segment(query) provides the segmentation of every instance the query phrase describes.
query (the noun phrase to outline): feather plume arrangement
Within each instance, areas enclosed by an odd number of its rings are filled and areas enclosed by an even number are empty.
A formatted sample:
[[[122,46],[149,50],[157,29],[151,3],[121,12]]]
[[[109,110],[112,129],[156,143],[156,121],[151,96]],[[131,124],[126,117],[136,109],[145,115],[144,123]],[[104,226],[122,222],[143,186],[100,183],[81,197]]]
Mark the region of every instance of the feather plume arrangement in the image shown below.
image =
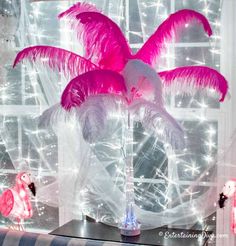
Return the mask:
[[[59,19],[66,19],[69,26],[74,30],[79,41],[83,44],[85,52],[83,57],[75,53],[59,48],[48,46],[35,46],[26,48],[17,55],[14,66],[26,59],[33,63],[40,62],[53,70],[63,73],[69,78],[69,82],[62,94],[60,104],[55,105],[44,112],[41,118],[41,124],[49,125],[60,117],[69,118],[65,115],[74,115],[79,122],[85,139],[89,142],[94,142],[105,131],[108,111],[114,109],[107,106],[108,101],[103,98],[118,97],[123,99],[124,110],[129,111],[141,122],[147,131],[154,132],[158,138],[168,141],[175,148],[183,147],[183,131],[174,118],[165,110],[163,102],[163,92],[171,91],[173,95],[180,93],[188,93],[192,94],[196,92],[211,89],[216,91],[219,95],[219,100],[223,101],[228,91],[228,85],[226,80],[220,73],[213,69],[201,66],[193,66],[176,68],[169,71],[156,72],[153,67],[160,57],[168,41],[178,38],[179,32],[186,24],[194,22],[203,27],[206,34],[211,37],[212,31],[210,25],[205,16],[193,10],[184,9],[170,15],[156,30],[136,54],[132,54],[129,44],[117,24],[99,11],[93,5],[85,3],[78,3],[58,15]]]

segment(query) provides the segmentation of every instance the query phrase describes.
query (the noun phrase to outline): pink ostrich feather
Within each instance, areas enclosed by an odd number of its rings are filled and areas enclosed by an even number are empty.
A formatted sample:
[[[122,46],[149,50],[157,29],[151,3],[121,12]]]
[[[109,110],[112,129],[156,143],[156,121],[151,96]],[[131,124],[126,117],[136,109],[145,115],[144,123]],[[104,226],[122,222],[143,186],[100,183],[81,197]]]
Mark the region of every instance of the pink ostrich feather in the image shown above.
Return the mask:
[[[64,109],[69,110],[73,107],[78,107],[90,96],[101,94],[113,94],[117,95],[126,96],[127,88],[126,90],[125,82],[122,76],[118,73],[113,71],[107,70],[94,70],[96,71],[91,71],[83,74],[71,80],[63,92],[61,99],[61,104]]]
[[[163,82],[163,86],[164,90],[168,90],[172,92],[189,93],[193,93],[200,89],[214,89],[220,96],[219,101],[223,102],[228,90],[228,84],[225,78],[220,73],[213,69],[208,67],[202,66],[188,66],[186,67],[182,67],[176,68],[172,70],[167,71],[159,72],[160,77]]]
[[[160,56],[163,49],[166,45],[166,42],[170,41],[177,36],[177,31],[179,28],[183,28],[185,24],[189,23],[194,21],[202,25],[206,33],[210,36],[212,35],[212,30],[208,21],[205,16],[193,10],[184,9],[172,14],[159,26],[155,32],[146,42],[142,47],[136,54],[134,57],[142,60],[146,63],[151,65],[155,65],[156,61]]]
[[[83,12],[101,12],[93,5],[88,3],[82,2],[78,2],[71,7],[65,11],[59,14],[58,16],[59,20],[61,18],[75,18],[76,16],[77,15]]]
[[[85,57],[90,60],[102,69],[108,69],[119,72],[123,69],[128,59],[131,58],[131,51],[129,46],[123,34],[117,24],[104,15],[100,13],[92,12],[85,12],[78,15],[76,20],[78,24],[76,29],[77,33],[78,39],[83,42],[85,50]]]
[[[35,46],[29,47],[24,49],[18,53],[15,59],[13,66],[14,67],[19,63],[25,59],[27,59],[32,62],[36,62],[38,60],[43,64],[48,65],[51,69],[56,70],[60,72],[63,72],[65,76],[69,77],[73,77],[77,76],[82,73],[97,69],[99,68],[94,64],[88,60],[74,53],[60,48],[49,46]]]

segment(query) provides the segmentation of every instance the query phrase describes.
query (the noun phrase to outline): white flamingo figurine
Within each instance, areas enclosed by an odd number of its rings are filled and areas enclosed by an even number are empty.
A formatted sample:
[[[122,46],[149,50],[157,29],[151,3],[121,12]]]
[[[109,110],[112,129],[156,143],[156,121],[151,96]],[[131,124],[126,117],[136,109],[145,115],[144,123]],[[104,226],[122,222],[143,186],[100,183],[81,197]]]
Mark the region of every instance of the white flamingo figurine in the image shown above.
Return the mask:
[[[233,233],[236,234],[236,179],[232,179],[228,181],[227,181],[224,186],[222,192],[221,194],[220,192],[220,198],[218,202],[221,209],[222,208],[225,206],[225,201],[229,198],[233,198],[232,201],[232,207],[231,228]]]
[[[24,227],[23,227],[22,223],[24,219],[28,219],[32,217],[33,213],[32,207],[30,199],[29,188],[35,197],[36,191],[35,186],[31,179],[30,174],[25,172],[20,172],[22,173],[17,174],[14,186],[4,191],[0,197],[0,213],[5,217],[17,222],[17,225],[13,224],[15,225],[8,227],[11,229],[24,231]]]

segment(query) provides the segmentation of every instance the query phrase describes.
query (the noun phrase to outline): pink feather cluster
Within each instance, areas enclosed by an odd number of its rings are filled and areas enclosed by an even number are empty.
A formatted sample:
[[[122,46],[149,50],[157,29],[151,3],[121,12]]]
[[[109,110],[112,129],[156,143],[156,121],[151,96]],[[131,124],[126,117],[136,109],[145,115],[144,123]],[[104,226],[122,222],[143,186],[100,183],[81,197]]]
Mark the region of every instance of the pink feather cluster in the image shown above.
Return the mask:
[[[202,27],[208,36],[211,36],[212,32],[209,22],[203,15],[193,10],[184,9],[172,14],[158,27],[154,33],[144,44],[136,54],[132,54],[131,49],[119,26],[106,16],[96,9],[96,7],[87,3],[77,3],[70,8],[59,15],[59,19],[65,19],[68,23],[70,28],[75,31],[78,41],[82,42],[85,52],[83,57],[75,53],[60,48],[48,46],[35,46],[26,48],[17,54],[14,64],[14,66],[26,58],[33,62],[40,60],[52,69],[63,73],[72,80],[68,84],[63,93],[61,99],[61,106],[66,110],[70,110],[74,107],[78,107],[89,98],[89,96],[114,94],[124,97],[129,106],[139,99],[149,100],[147,95],[153,87],[153,95],[150,103],[155,103],[151,107],[152,111],[156,108],[159,112],[163,112],[164,107],[162,104],[162,91],[171,91],[176,94],[175,88],[177,87],[178,91],[190,94],[199,90],[214,89],[220,96],[220,101],[223,101],[228,91],[228,85],[226,80],[220,73],[213,69],[201,66],[192,66],[180,67],[172,70],[155,73],[157,75],[151,77],[145,73],[149,69],[154,71],[153,67],[165,50],[166,44],[178,36],[179,31],[183,28],[186,23],[194,22]],[[141,63],[137,65],[141,70],[145,70],[143,76],[137,77],[138,81],[132,80],[132,73],[128,73],[129,77],[124,77],[124,71],[127,71],[128,65],[137,60]],[[158,91],[154,86],[160,79],[162,89]],[[172,118],[169,117],[169,121],[173,122]],[[177,129],[174,125],[172,129]]]

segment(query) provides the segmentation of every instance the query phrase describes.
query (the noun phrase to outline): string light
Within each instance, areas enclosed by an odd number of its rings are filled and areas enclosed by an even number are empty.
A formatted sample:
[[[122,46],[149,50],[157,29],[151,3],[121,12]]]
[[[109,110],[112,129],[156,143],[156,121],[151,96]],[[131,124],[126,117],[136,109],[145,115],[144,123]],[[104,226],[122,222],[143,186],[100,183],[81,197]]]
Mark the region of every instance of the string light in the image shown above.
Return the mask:
[[[200,169],[199,165],[198,167],[194,161],[193,163],[192,163],[189,165],[186,164],[185,167],[186,165],[185,172],[188,172],[192,175],[190,176],[194,176],[200,173],[200,172],[199,168]]]

